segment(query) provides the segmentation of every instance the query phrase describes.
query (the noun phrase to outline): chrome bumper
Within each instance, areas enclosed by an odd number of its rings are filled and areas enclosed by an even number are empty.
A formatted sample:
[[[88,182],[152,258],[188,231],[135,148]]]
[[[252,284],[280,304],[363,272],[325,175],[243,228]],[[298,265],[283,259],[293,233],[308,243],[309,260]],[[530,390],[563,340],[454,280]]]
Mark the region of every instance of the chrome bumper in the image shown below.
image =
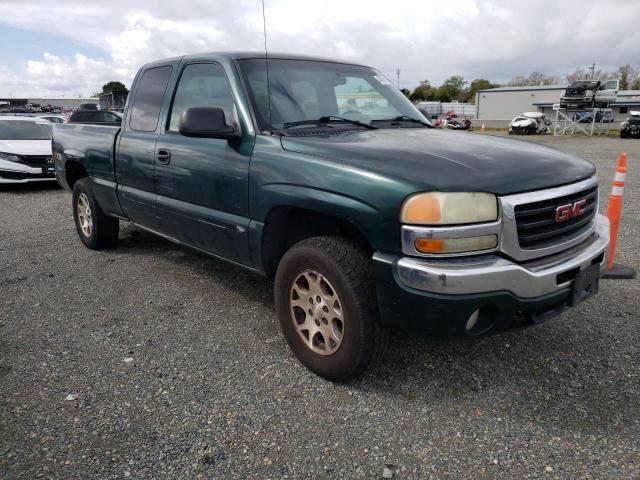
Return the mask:
[[[474,294],[498,291],[508,291],[522,298],[533,298],[556,292],[569,287],[575,275],[558,276],[566,272],[577,272],[598,262],[602,271],[606,265],[606,253],[609,243],[609,221],[604,215],[598,215],[595,231],[591,237],[582,243],[560,253],[542,258],[521,263],[516,263],[496,254],[488,254],[469,257],[447,258],[440,259],[403,257],[397,263],[397,272],[400,281],[407,286],[419,290],[441,294]],[[571,278],[566,281],[561,281],[565,277]]]

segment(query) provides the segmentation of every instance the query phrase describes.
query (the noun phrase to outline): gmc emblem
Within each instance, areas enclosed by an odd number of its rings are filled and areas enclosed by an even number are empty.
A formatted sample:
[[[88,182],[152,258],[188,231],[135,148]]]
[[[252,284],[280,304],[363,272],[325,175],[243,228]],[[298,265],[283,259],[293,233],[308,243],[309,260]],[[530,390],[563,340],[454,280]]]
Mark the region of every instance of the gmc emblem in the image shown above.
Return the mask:
[[[587,199],[583,199],[578,201],[571,204],[568,204],[557,207],[555,211],[555,222],[558,223],[566,221],[584,214],[586,207]]]

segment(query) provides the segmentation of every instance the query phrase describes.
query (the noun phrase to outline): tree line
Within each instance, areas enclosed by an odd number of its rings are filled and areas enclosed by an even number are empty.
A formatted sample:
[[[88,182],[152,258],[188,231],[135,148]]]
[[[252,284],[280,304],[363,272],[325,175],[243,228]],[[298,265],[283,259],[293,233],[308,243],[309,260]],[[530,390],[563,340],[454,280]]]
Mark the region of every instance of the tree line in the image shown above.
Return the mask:
[[[602,80],[619,79],[619,90],[640,90],[640,71],[629,64],[625,64],[613,71],[597,70],[592,71],[579,68],[573,72],[566,75],[564,79],[560,77],[547,75],[536,71],[527,76],[518,75],[505,84],[495,83],[483,78],[478,78],[468,82],[462,76],[454,75],[447,79],[438,87],[432,86],[428,80],[424,80],[412,91],[405,88],[400,90],[411,100],[415,102],[422,101],[432,101],[449,102],[453,101],[474,103],[476,91],[504,86],[524,86],[557,85],[568,83],[581,79],[589,79]]]

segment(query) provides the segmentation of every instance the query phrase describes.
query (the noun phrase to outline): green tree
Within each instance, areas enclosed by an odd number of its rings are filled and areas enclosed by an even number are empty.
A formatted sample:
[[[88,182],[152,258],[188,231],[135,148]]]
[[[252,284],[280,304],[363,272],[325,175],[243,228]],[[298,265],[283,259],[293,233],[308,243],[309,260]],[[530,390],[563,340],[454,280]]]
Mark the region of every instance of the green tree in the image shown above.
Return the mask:
[[[102,94],[113,93],[128,93],[129,92],[125,85],[121,82],[117,81],[111,81],[102,86]]]
[[[510,86],[531,86],[552,85],[556,84],[561,83],[561,79],[555,76],[549,76],[541,72],[534,71],[530,75],[526,76],[519,75],[513,78],[508,84]],[[570,82],[573,80],[569,80]]]
[[[638,73],[630,64],[626,64],[619,67],[617,71],[617,77],[619,81],[619,90],[628,90],[631,86],[635,84],[639,78]]]
[[[465,92],[465,88],[468,83],[462,76],[454,75],[445,80],[441,86],[437,89],[436,98],[442,102],[449,102],[455,100],[460,100],[464,101]]]
[[[409,96],[409,99],[414,102],[432,100],[436,99],[436,89],[433,88],[428,80],[424,80],[420,82],[420,83]]]
[[[406,88],[403,88],[399,90],[408,98],[410,97],[411,93],[411,91],[410,90]]]
[[[498,87],[499,85],[493,83],[486,79],[481,78],[477,78],[472,81],[469,86],[467,98],[467,100],[474,104],[475,102],[476,93],[480,90],[484,90]]]

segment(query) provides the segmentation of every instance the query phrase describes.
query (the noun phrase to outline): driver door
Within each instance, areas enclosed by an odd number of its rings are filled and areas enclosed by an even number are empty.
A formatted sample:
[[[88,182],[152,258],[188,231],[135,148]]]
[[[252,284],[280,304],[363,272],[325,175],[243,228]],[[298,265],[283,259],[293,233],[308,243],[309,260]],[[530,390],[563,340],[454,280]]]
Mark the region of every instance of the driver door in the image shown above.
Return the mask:
[[[608,80],[601,85],[598,90],[596,94],[596,102],[598,105],[605,106],[615,102],[617,98],[619,84],[618,80]]]
[[[237,124],[236,103],[225,70],[219,63],[203,60],[186,63],[182,67],[165,124],[155,147],[157,190],[157,212],[161,231],[178,240],[211,254],[246,265],[250,264],[248,242],[249,211],[248,206],[248,183],[249,163],[254,139],[244,130],[242,138],[231,140],[182,136],[179,131],[179,117],[186,108],[200,106],[219,107],[223,109],[228,124]]]

